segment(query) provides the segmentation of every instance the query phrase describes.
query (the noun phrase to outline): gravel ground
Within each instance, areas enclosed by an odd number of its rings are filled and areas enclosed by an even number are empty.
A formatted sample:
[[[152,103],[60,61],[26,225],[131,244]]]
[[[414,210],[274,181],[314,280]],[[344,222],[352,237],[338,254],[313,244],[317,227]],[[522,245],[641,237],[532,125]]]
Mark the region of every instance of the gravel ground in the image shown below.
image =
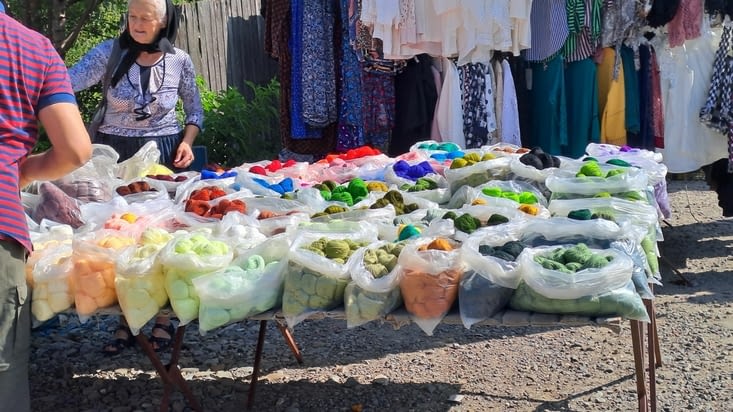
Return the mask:
[[[342,320],[325,320],[300,323],[293,332],[305,360],[299,365],[271,321],[268,328],[253,411],[627,411],[636,409],[636,386],[629,323],[623,323],[619,332],[604,327],[546,328],[473,327],[470,331],[459,325],[439,324],[433,336],[427,336],[414,324],[395,330],[389,325],[370,324],[349,331]],[[659,246],[669,264],[662,266],[664,287],[656,287],[656,311],[664,365],[656,370],[658,410],[728,411],[733,403],[733,267],[730,249],[733,245],[733,220],[722,218],[715,194],[700,180],[669,181],[669,193],[674,215],[663,228],[665,240]],[[31,363],[32,406],[34,411],[157,411],[163,389],[150,362],[137,347],[110,359],[99,352],[117,322],[113,316],[100,316],[81,326],[75,317],[58,316],[55,321],[34,330]],[[252,321],[235,324],[200,337],[194,324],[188,328],[180,361],[185,378],[206,411],[240,411],[245,408],[259,323]],[[175,391],[171,404],[172,411],[190,410],[181,395]],[[672,272],[671,267],[680,269],[682,277]]]

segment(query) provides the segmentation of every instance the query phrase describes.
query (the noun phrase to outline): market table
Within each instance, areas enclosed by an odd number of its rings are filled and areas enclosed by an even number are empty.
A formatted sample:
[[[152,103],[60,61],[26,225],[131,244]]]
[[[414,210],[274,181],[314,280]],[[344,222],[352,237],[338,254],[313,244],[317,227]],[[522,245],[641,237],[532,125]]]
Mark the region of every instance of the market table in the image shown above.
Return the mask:
[[[657,407],[656,401],[655,368],[662,366],[660,348],[656,328],[655,314],[652,300],[643,300],[651,321],[644,329],[642,321],[630,320],[637,390],[638,408],[639,412],[656,411]],[[472,326],[533,327],[566,327],[595,326],[608,328],[619,334],[624,319],[620,317],[591,317],[514,311],[507,308],[488,319],[476,323]],[[273,320],[281,331],[286,327],[285,319],[281,311],[270,311],[248,318],[248,320],[259,320],[260,324],[253,369],[248,392],[247,406],[248,410],[253,406],[259,371],[259,366],[264,345],[267,322]],[[397,329],[412,323],[409,313],[402,308],[390,313],[381,321],[390,324]],[[311,321],[329,318],[332,319],[347,320],[343,308],[330,311],[314,313],[305,320]],[[453,311],[443,318],[442,323],[451,324],[463,324],[458,311]],[[647,344],[649,379],[649,389],[647,392],[644,360],[645,356],[644,341],[645,328]]]
[[[638,410],[644,412],[657,410],[656,395],[655,368],[662,366],[660,345],[657,333],[653,300],[643,299],[650,321],[645,329],[642,321],[629,320],[634,361],[637,392]],[[567,328],[585,326],[605,327],[618,334],[625,319],[618,317],[594,317],[526,312],[505,309],[488,319],[475,323],[472,327],[558,327]],[[196,411],[203,411],[198,401],[189,388],[178,364],[187,325],[180,325],[174,336],[169,364],[164,364],[143,333],[135,337],[161,379],[164,388],[159,411],[169,411],[170,396],[174,390],[180,391],[188,403],[190,408]],[[281,310],[272,310],[249,317],[243,321],[259,321],[259,329],[252,374],[249,386],[246,406],[249,410],[254,403],[260,365],[268,322],[274,322],[299,364],[303,364],[303,358]],[[374,322],[383,322],[391,325],[396,329],[409,325],[412,321],[409,314],[403,307]],[[316,321],[325,319],[346,320],[345,308],[341,307],[330,311],[314,312],[304,321]],[[463,324],[458,311],[454,310],[445,316],[440,323],[448,324]],[[122,314],[119,306],[99,310],[98,314]],[[645,368],[649,371],[648,390]],[[645,355],[648,361],[645,366]]]

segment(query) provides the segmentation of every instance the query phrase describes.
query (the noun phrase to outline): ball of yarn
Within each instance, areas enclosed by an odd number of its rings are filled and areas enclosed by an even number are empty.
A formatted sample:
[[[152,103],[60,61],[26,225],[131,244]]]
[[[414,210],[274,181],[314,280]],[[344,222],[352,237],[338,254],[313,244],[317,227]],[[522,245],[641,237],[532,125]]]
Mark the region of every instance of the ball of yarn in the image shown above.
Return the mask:
[[[406,240],[407,239],[421,235],[421,230],[410,223],[406,225],[402,225],[398,230],[398,241]]]

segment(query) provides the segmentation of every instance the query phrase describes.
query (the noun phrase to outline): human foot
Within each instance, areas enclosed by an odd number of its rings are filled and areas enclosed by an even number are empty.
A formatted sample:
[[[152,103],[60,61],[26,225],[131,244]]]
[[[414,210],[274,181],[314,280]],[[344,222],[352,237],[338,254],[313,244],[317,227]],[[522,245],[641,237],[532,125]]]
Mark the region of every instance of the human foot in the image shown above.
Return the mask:
[[[175,333],[175,326],[168,320],[166,321],[156,321],[152,329],[149,341],[156,352],[161,352],[167,350],[171,346],[174,333]]]
[[[103,353],[108,356],[113,356],[118,354],[127,348],[132,347],[135,343],[135,338],[132,334],[128,326],[123,324],[119,324],[115,331],[113,339],[102,348]]]

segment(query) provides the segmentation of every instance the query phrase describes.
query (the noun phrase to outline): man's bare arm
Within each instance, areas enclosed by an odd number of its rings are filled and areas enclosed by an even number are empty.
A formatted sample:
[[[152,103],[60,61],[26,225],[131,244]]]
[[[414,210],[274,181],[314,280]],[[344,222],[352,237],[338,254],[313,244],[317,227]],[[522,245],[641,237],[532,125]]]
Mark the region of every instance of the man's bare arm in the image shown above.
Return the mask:
[[[92,152],[91,142],[85,126],[76,105],[71,103],[56,103],[43,108],[38,115],[40,121],[46,131],[52,147],[45,152],[28,156],[20,165],[20,188],[36,180],[54,180],[62,177],[81,166],[90,159]]]

